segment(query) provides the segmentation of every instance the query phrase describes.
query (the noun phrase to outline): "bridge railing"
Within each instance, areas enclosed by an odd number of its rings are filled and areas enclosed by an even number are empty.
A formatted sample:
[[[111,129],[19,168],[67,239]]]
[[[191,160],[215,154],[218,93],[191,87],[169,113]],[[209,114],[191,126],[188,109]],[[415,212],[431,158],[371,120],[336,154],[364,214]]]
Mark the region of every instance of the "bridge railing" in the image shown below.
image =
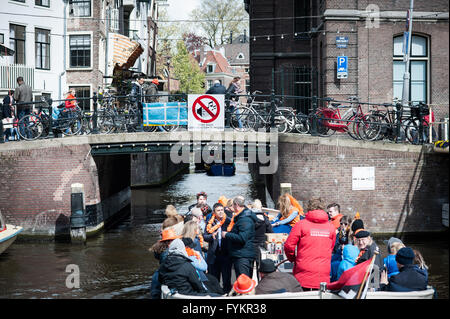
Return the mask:
[[[244,122],[245,129],[252,130],[263,128],[268,130],[284,123],[284,132],[296,132],[326,137],[336,133],[349,134],[352,138],[370,140],[388,139],[397,142],[409,142],[415,144],[429,143],[441,139],[446,134],[448,139],[448,121],[435,121],[426,105],[410,103],[409,107],[405,108],[395,101],[391,103],[372,103],[360,101],[358,97],[350,97],[346,100],[339,100],[328,97],[277,95],[272,91],[270,95],[257,91],[247,94],[225,94],[225,114],[227,124],[231,124],[231,116]],[[90,108],[79,108],[83,127],[79,134],[93,134],[119,132],[160,131],[173,131],[181,126],[167,125],[144,127],[142,120],[142,104],[156,102],[188,102],[188,94],[120,95],[113,95],[107,92],[100,94],[94,92],[92,97],[79,97],[71,99],[51,100],[51,99],[26,103],[14,103],[15,110],[16,126],[21,117],[40,108],[47,109],[47,114],[53,114],[55,109],[62,109],[73,102],[83,105],[90,105]],[[13,129],[15,125],[14,121],[9,120],[0,122],[0,143],[4,140],[2,135],[5,128]],[[304,113],[294,107],[294,105],[309,105],[308,114]],[[49,128],[52,124],[53,119],[49,115]],[[49,137],[53,137],[53,130],[49,130]],[[301,103],[295,103],[291,101],[304,101]]]

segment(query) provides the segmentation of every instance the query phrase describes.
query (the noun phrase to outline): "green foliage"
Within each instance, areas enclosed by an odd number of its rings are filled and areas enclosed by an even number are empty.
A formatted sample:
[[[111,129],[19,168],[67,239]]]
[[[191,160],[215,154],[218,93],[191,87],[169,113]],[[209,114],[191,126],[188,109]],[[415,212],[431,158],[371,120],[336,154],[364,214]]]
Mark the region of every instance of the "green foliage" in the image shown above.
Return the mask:
[[[194,59],[188,52],[186,46],[182,40],[177,43],[177,53],[174,57],[172,61],[174,70],[176,77],[179,81],[180,85],[180,91],[188,94],[191,93],[197,93],[199,94],[204,92],[205,75],[200,69],[197,63]]]
[[[191,12],[191,18],[200,21],[196,28],[200,28],[207,36],[210,47],[214,47],[218,45],[222,45],[228,42],[230,31],[232,31],[234,37],[242,34],[244,29],[249,30],[248,15],[244,7],[244,0],[224,0],[220,1],[214,0],[201,0],[200,6]]]

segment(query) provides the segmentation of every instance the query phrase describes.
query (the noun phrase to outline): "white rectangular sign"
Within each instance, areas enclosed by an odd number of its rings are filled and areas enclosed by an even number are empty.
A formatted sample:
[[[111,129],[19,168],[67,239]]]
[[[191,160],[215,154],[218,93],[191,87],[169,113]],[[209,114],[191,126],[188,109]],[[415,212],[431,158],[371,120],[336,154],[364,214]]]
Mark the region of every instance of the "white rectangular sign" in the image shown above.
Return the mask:
[[[225,107],[225,99],[223,94],[215,94],[211,95],[207,94],[190,94],[188,97],[188,131],[224,131]]]
[[[352,190],[375,190],[375,167],[352,167]]]

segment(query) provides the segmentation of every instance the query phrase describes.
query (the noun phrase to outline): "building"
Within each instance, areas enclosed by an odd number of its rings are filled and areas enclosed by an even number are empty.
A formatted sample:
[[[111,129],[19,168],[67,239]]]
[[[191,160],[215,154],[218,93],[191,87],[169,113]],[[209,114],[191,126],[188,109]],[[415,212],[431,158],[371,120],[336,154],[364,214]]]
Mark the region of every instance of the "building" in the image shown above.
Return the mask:
[[[0,56],[0,97],[7,94],[8,89],[14,89],[17,85],[16,80],[18,76],[22,76],[25,82],[32,87],[34,100],[39,100],[43,96],[58,99],[61,95],[66,85],[64,75],[64,65],[61,56],[64,46],[64,21],[63,16],[64,4],[62,0],[11,0],[2,2],[2,9],[0,15],[0,44],[7,48],[14,50],[14,56]]]
[[[249,92],[250,86],[250,77],[249,75],[250,65],[249,46],[248,39],[245,35],[241,35],[233,40],[229,44],[225,44],[216,48],[218,50],[219,50],[229,63],[233,76],[240,76],[240,86],[244,91],[242,94]]]
[[[152,76],[155,72],[155,53],[157,28],[156,24],[158,8],[156,0],[104,0],[100,1],[88,0],[70,0],[66,9],[67,21],[67,43],[65,53],[68,88],[75,88],[79,97],[90,97],[101,88],[113,84],[113,76],[128,78],[135,73],[143,73]],[[120,94],[123,83],[119,81],[115,83]],[[93,107],[86,101],[82,103],[84,108]]]
[[[361,101],[379,103],[390,103],[396,98],[401,98],[404,69],[402,46],[407,14],[410,4],[409,0],[366,1],[346,0],[297,1],[291,0],[278,0],[275,7],[274,0],[244,0],[250,17],[250,62],[251,90],[259,89],[268,94],[273,88],[277,94],[290,94],[304,96],[332,97],[344,101],[350,96],[358,96]],[[423,101],[434,106],[438,119],[448,114],[449,91],[448,86],[449,27],[448,20],[449,3],[445,0],[428,1],[416,0],[414,4],[412,31],[411,79],[409,101]],[[338,56],[346,56],[348,63],[347,76],[343,78],[337,78],[337,60]],[[306,99],[304,103],[298,103],[294,106],[300,111],[307,112],[311,105]]]
[[[232,72],[232,68],[227,60],[223,55],[221,51],[212,49],[208,49],[205,45],[201,50],[195,50],[192,54],[194,58],[199,64],[200,68],[205,74],[205,91],[209,89],[213,84],[215,80],[221,81],[219,82],[227,88],[234,76]]]

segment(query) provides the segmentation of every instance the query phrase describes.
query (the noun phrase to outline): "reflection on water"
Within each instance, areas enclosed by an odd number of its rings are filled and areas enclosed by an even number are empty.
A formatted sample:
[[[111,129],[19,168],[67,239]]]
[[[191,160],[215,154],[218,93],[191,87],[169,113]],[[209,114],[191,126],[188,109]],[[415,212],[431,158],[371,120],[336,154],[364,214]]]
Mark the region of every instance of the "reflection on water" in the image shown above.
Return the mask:
[[[147,249],[159,239],[159,230],[165,206],[169,204],[175,205],[179,211],[185,211],[189,205],[195,202],[197,192],[205,190],[208,194],[208,203],[215,203],[222,194],[228,197],[243,195],[249,200],[257,198],[257,191],[245,163],[237,163],[237,174],[232,177],[210,177],[203,173],[193,173],[185,174],[164,187],[132,190],[132,202],[129,217],[104,233],[88,240],[85,246],[67,243],[29,242],[18,240],[4,253],[0,256],[0,298],[150,298],[149,290],[151,276],[158,266],[158,262]],[[412,246],[420,250],[430,267],[430,284],[438,288],[438,298],[448,298],[448,243],[446,239],[429,241],[418,238],[405,241]],[[80,272],[80,288],[66,288],[66,277],[71,274],[66,271],[66,267],[71,264],[78,265]],[[380,248],[385,248],[382,239],[377,239]]]

